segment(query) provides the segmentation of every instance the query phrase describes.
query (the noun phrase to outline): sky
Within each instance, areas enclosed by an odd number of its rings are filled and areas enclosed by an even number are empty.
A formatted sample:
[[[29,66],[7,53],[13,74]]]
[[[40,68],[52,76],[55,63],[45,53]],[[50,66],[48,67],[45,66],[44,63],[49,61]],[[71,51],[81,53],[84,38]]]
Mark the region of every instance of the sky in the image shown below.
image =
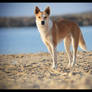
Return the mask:
[[[34,12],[35,6],[38,6],[41,10],[42,11],[48,6],[50,6],[51,10],[51,15],[60,15],[69,14],[74,13],[72,14],[76,13],[80,13],[88,11],[92,11],[92,3],[59,3],[61,2],[57,3],[53,3],[49,2],[51,3],[0,3],[0,16],[34,16]]]

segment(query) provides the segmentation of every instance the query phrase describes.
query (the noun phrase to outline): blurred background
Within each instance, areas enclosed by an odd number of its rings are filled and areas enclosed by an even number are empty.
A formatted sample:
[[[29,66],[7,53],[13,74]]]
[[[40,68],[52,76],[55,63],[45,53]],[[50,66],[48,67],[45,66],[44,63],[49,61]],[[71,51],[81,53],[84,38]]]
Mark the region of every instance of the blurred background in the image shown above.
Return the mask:
[[[85,12],[92,11],[92,3],[1,3],[0,6],[0,16],[34,16],[34,10],[35,6],[38,6],[42,11],[48,6],[52,7],[51,8],[51,15],[60,15],[67,14],[80,13]]]
[[[86,41],[87,47],[89,51],[92,50],[92,44],[90,40],[91,39],[92,29],[92,3],[0,3],[0,54],[11,54],[28,53],[46,52],[48,52],[47,49],[41,40],[40,35],[36,27],[35,21],[35,17],[34,12],[35,6],[38,6],[41,10],[42,11],[48,6],[50,6],[51,10],[51,19],[55,19],[63,17],[64,18],[69,19],[76,22],[80,27],[83,33],[84,38]],[[64,47],[63,43],[60,43],[57,48],[58,51],[64,51]],[[81,51],[81,50],[79,47],[78,49]]]

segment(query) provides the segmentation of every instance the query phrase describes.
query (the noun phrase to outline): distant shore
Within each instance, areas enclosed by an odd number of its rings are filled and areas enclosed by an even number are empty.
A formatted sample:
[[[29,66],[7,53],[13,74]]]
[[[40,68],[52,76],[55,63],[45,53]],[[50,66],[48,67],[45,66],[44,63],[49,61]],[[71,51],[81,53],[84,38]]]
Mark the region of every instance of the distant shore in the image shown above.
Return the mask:
[[[92,51],[86,52],[80,52],[80,50],[77,54],[77,61],[73,71],[71,73],[71,69],[69,68],[67,68],[68,62],[68,58],[66,54],[67,53],[62,52],[58,52],[57,54],[57,58],[58,62],[57,61],[58,66],[57,70],[54,70],[50,67],[52,67],[52,62],[51,57],[49,53],[37,53],[31,54],[33,53],[27,54],[22,54],[12,55],[14,54],[8,55],[0,55],[0,89],[92,89]]]
[[[0,17],[0,27],[35,27],[36,26],[35,21],[35,16],[31,17]],[[91,26],[92,24],[92,12],[85,12],[87,13],[75,14],[69,14],[65,15],[51,16],[52,17],[50,18],[55,20],[59,18],[63,18],[68,19],[74,21],[80,26]]]

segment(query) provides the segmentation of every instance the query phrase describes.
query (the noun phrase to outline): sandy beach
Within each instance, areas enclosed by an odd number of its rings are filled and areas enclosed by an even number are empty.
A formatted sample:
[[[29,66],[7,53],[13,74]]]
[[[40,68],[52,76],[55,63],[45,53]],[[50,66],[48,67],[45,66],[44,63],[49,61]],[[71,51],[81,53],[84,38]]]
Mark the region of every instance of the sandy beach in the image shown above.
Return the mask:
[[[75,66],[73,70],[72,69],[67,67],[68,63],[68,59],[66,53],[62,52],[58,52],[57,54],[58,66],[57,70],[53,70],[52,67],[52,62],[51,57],[49,53],[45,53],[41,52],[41,53],[30,54],[26,54],[8,55],[0,55],[0,89],[92,89],[92,53],[91,51],[89,52],[78,52],[77,55],[77,61]]]

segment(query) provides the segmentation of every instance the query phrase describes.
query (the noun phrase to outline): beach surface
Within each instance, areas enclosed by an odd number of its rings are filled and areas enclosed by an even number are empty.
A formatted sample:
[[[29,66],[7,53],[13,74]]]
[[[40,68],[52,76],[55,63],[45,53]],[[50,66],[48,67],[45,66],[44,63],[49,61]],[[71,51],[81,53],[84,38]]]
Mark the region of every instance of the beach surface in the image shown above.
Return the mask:
[[[52,61],[51,57],[49,53],[45,53],[41,52],[42,53],[37,53],[31,54],[33,53],[28,54],[6,55],[0,55],[0,89],[92,89],[92,51],[88,52],[78,52],[77,55],[77,59],[75,67],[72,69],[67,67],[68,63],[68,59],[66,53],[64,52],[58,52],[57,55],[58,64],[58,68],[55,70],[52,69]]]

